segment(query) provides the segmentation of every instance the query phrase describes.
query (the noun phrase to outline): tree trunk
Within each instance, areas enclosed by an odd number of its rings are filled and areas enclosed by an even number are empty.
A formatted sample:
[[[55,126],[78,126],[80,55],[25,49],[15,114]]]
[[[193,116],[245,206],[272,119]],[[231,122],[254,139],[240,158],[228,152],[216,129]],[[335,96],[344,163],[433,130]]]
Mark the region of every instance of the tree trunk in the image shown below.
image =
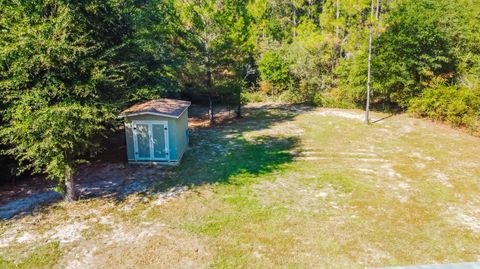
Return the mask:
[[[208,96],[209,106],[208,112],[209,118],[209,123],[212,124],[214,123],[213,105],[213,101],[211,95]]]
[[[310,19],[312,18],[311,14],[312,12],[312,4],[313,6],[312,0],[308,0],[308,6],[309,4],[308,13],[308,18]]]
[[[207,68],[206,77],[206,85],[208,92],[208,97],[209,107],[208,111],[209,119],[209,123],[212,124],[214,123],[213,104],[212,96],[213,88],[213,80],[212,73],[210,67],[210,56],[208,50],[207,51],[206,64]]]
[[[332,54],[331,65],[331,76],[332,84],[335,78],[334,74],[335,68],[336,55],[335,50],[336,50],[335,45],[336,47],[336,41],[334,41],[332,45],[331,56]]]
[[[67,171],[65,175],[65,182],[66,192],[65,199],[70,202],[75,201],[78,199],[76,192],[75,182],[73,170],[71,169],[67,169]]]
[[[338,47],[337,49],[340,31],[339,25],[340,11],[340,0],[336,0],[336,10],[335,19],[336,25],[335,36],[335,40],[333,41],[332,48],[332,57],[331,70],[331,74],[332,84],[335,78],[334,72],[336,65],[338,53]]]
[[[242,117],[241,102],[241,89],[238,90],[237,103],[238,101],[237,105],[236,114],[236,118],[240,118]]]
[[[296,8],[294,5],[293,14],[293,22],[294,26],[293,33],[293,37],[296,37],[297,19],[296,21],[297,14],[296,16]]]
[[[380,15],[380,10],[381,0],[377,0],[376,9],[376,20],[378,20]]]
[[[339,0],[336,0],[336,25],[337,23],[336,27],[336,31],[335,36],[336,34],[336,39],[340,38],[339,37],[339,24],[338,26],[340,15],[340,4]]]
[[[374,0],[371,0],[371,20],[369,24],[369,43],[368,60],[367,89],[366,111],[365,116],[365,123],[368,124],[370,123],[369,113],[370,109],[370,104],[371,84],[371,71],[372,51],[372,34],[373,28],[372,30],[373,16]]]
[[[10,176],[11,182],[14,186],[16,184],[17,168],[16,170],[15,166],[12,165],[10,168]]]
[[[240,118],[242,117],[242,113],[241,104],[238,104],[236,111],[236,118]]]

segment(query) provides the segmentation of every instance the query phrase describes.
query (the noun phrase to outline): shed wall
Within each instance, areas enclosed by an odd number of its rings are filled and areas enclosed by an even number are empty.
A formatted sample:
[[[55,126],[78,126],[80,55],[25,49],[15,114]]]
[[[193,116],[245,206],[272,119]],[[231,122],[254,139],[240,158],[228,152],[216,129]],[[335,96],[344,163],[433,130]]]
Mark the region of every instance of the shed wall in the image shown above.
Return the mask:
[[[132,121],[168,121],[169,149],[169,153],[170,161],[179,161],[188,146],[189,141],[188,134],[188,111],[185,111],[178,119],[160,116],[152,115],[141,115],[126,117],[125,120],[125,132],[128,162],[135,162],[135,158],[133,136]]]
[[[188,111],[186,111],[177,119],[176,124],[176,139],[177,157],[178,161],[183,155],[183,154],[187,148],[189,143],[188,128]]]

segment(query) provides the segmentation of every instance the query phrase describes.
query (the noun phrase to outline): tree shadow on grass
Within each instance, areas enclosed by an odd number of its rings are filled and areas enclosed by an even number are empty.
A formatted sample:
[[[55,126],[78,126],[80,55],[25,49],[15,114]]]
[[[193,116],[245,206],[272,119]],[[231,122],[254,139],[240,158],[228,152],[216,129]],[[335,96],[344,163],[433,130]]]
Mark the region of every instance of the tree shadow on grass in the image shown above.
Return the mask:
[[[270,136],[260,136],[249,140],[244,138],[228,139],[229,144],[222,148],[211,144],[202,144],[199,149],[192,149],[179,167],[172,169],[168,175],[168,180],[162,181],[158,190],[161,191],[173,185],[183,185],[187,186],[209,184],[236,184],[239,183],[230,181],[237,175],[242,174],[248,174],[253,181],[256,176],[266,175],[273,172],[278,169],[283,165],[293,161],[292,150],[297,147],[298,142],[298,138],[294,137],[289,137],[281,138]],[[204,155],[198,159],[199,154]]]
[[[281,134],[275,136],[259,135],[247,139],[244,135],[249,132],[265,130],[276,124],[292,120],[300,114],[306,112],[312,108],[304,107],[300,110],[292,110],[288,107],[258,107],[244,111],[244,119],[231,119],[212,127],[195,127],[190,138],[190,147],[185,154],[180,165],[176,167],[172,167],[157,165],[149,165],[127,164],[126,161],[110,160],[106,163],[98,162],[102,157],[88,165],[80,166],[77,177],[79,181],[77,185],[81,199],[102,198],[111,198],[121,202],[130,195],[135,194],[154,195],[168,193],[173,187],[187,188],[207,184],[239,184],[231,181],[236,175],[247,174],[253,180],[258,176],[272,173],[283,165],[293,161],[292,150],[297,147],[298,137]],[[8,204],[0,205],[0,219],[9,219],[17,215],[31,212],[35,208],[45,208],[61,199],[61,195],[55,195],[51,191],[47,194],[41,193]],[[125,155],[124,139],[112,138],[116,141],[120,141],[120,145],[110,144],[108,152],[112,157],[112,148],[116,149],[122,159]],[[23,206],[18,208],[15,202]]]
[[[371,124],[379,123],[380,122],[390,118],[396,115],[397,115],[397,113],[393,113],[391,114],[390,114],[382,118],[374,120],[375,121],[371,121]]]
[[[157,190],[162,191],[174,185],[187,186],[209,184],[238,184],[231,181],[235,176],[241,174],[248,174],[253,181],[255,177],[271,173],[294,160],[291,152],[298,146],[299,138],[295,136],[288,136],[283,133],[275,136],[259,134],[248,138],[244,135],[250,132],[265,130],[276,124],[292,121],[300,114],[313,108],[304,107],[300,113],[296,110],[293,114],[289,107],[266,107],[262,106],[245,111],[245,117],[219,126],[197,128],[192,134],[190,141],[190,148],[185,155],[180,166],[169,170],[167,180],[161,181]]]

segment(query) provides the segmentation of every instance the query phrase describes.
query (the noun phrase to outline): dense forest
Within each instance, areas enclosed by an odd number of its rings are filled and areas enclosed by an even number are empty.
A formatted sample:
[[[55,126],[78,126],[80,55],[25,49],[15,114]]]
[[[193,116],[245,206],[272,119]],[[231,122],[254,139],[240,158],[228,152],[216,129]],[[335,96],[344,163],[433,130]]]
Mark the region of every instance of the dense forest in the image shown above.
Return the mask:
[[[127,106],[143,100],[164,97],[183,98],[210,106],[212,122],[216,105],[236,107],[237,115],[241,116],[241,104],[248,101],[272,100],[332,107],[365,107],[369,64],[369,38],[371,32],[371,104],[373,108],[389,112],[408,111],[414,115],[439,120],[477,132],[480,126],[480,0],[147,0],[0,0],[0,144],[2,174],[27,172],[44,174],[61,182],[73,182],[75,165],[100,151],[102,139],[118,126],[116,115]]]

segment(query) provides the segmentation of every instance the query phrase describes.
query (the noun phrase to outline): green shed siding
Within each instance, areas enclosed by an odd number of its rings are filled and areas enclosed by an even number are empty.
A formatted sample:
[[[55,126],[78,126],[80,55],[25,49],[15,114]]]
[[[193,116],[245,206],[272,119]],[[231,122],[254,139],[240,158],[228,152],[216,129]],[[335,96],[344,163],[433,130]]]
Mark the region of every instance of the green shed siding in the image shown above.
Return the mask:
[[[179,161],[188,146],[188,137],[187,133],[188,127],[188,111],[186,111],[177,119],[168,117],[153,115],[145,115],[127,116],[125,119],[125,130],[126,138],[127,156],[129,162],[135,162],[134,142],[132,126],[132,121],[164,121],[168,122],[169,150],[169,157],[171,162]]]
[[[188,146],[189,141],[188,132],[188,111],[186,111],[177,119],[176,126],[176,135],[175,133],[176,139],[175,137],[177,152],[177,158],[180,159],[187,148]]]
[[[131,160],[135,160],[134,154],[134,150],[133,133],[131,121],[129,119],[125,119],[125,135],[126,141],[127,157],[129,161]]]

